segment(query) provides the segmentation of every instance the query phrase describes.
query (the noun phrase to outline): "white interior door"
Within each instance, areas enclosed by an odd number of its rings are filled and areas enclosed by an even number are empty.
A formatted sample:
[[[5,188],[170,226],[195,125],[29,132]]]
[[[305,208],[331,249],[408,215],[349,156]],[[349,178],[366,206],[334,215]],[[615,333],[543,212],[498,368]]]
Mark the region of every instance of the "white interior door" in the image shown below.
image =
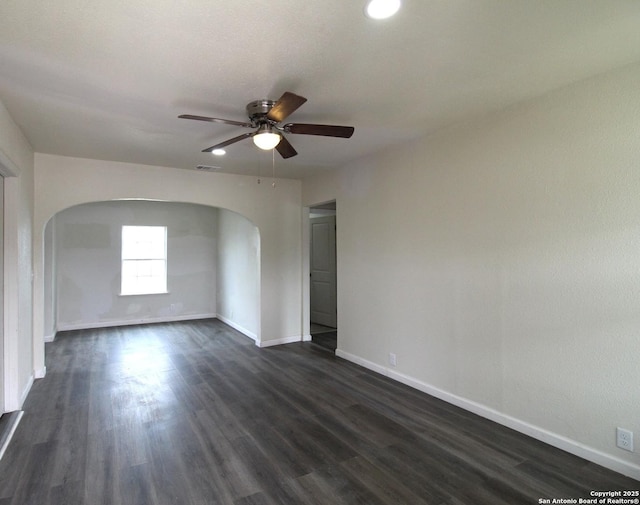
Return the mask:
[[[310,316],[311,322],[337,328],[336,264],[336,216],[326,216],[311,219],[310,246],[311,255],[310,262]]]

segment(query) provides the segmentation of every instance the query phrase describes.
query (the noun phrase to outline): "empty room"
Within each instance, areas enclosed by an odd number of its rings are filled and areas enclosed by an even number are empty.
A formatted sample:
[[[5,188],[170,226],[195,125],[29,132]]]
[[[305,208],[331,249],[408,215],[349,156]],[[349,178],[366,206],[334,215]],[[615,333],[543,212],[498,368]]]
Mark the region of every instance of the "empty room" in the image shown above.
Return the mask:
[[[640,3],[630,0],[324,1],[73,1],[11,0],[0,3],[0,474],[0,505],[47,504],[439,504],[640,503],[640,68]]]

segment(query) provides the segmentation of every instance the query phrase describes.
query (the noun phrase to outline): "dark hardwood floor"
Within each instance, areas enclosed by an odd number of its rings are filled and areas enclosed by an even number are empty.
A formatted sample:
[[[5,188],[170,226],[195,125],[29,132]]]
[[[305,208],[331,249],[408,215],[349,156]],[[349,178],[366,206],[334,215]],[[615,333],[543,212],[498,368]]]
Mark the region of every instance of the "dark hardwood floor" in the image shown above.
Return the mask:
[[[337,329],[324,326],[316,325],[312,324],[311,331],[311,342],[330,352],[335,353],[337,346]]]
[[[538,504],[540,499],[588,498],[591,490],[640,489],[640,483],[561,451],[339,359],[310,342],[260,349],[250,340],[216,320],[61,333],[47,348],[47,377],[35,383],[25,405],[25,414],[0,464],[0,505],[86,504],[151,505],[394,504],[421,505]]]

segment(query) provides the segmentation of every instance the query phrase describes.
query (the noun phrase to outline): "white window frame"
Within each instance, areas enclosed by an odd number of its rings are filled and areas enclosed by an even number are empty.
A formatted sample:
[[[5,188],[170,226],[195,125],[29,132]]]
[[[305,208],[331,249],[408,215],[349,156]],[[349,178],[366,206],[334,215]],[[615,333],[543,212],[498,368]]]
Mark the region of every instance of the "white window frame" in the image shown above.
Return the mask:
[[[167,293],[167,226],[138,226],[122,225],[121,259],[121,287],[120,292],[121,296],[157,294]]]

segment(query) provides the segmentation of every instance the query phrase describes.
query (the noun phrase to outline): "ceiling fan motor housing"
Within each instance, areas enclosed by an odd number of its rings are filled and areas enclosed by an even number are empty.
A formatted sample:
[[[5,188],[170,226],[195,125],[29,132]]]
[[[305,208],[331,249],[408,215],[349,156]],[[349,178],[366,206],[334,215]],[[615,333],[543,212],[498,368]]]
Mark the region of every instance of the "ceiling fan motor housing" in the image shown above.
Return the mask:
[[[266,116],[273,107],[277,101],[269,100],[258,100],[250,102],[246,107],[247,114],[253,124],[256,125],[267,122],[268,120]]]

